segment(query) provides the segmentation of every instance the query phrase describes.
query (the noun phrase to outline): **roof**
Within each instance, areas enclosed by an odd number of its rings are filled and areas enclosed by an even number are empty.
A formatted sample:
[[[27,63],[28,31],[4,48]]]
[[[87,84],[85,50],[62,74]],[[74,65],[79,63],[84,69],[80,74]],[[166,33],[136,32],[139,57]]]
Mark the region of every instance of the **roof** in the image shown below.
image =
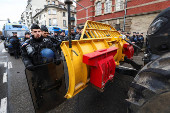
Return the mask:
[[[65,3],[61,2],[59,2],[59,5],[65,5]]]
[[[44,5],[45,8],[43,9],[35,15],[32,17],[34,18],[46,9],[49,8],[54,8],[61,9],[67,11],[67,9],[66,8],[62,8],[58,6],[54,5]],[[76,13],[72,11],[70,11],[73,13]]]

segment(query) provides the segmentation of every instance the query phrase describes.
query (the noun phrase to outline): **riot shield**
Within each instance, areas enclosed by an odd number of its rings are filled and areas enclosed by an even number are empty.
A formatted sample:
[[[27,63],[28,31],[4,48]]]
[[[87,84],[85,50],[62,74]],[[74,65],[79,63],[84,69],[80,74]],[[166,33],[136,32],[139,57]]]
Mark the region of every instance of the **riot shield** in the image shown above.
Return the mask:
[[[63,63],[62,61],[60,65],[58,65],[58,66],[53,63],[37,66],[35,67],[35,71],[30,71],[26,69],[25,72],[31,95],[33,103],[35,110],[36,113],[43,113],[51,110],[62,103],[66,100],[64,97],[66,93],[65,80]]]

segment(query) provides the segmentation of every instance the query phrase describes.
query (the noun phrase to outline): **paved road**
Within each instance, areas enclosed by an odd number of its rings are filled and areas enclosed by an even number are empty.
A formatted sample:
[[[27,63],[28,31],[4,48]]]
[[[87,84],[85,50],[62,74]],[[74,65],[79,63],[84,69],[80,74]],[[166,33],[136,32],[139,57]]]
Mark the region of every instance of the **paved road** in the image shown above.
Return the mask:
[[[56,108],[50,111],[49,113],[102,113],[126,113],[126,103],[125,99],[127,98],[127,92],[130,84],[133,79],[133,78],[128,76],[122,75],[115,73],[115,77],[113,82],[107,84],[104,92],[102,93],[93,88],[93,87],[89,86],[74,97],[71,99],[67,100],[62,104]],[[4,64],[0,63],[0,67],[3,67],[2,69],[0,68],[0,77],[1,75],[0,82],[0,91],[4,92],[0,95],[1,103],[4,98],[3,103],[6,98],[8,101],[8,112],[13,113],[34,113],[34,110],[33,105],[29,91],[24,70],[24,66],[21,59],[16,60],[14,57],[15,56],[11,56],[3,49],[3,45],[4,44],[0,43],[0,56],[7,56],[5,60],[7,60],[8,64],[8,74],[7,79],[8,77],[7,83],[2,83],[2,74],[6,72],[6,67],[5,69]],[[141,64],[142,64],[141,58],[142,57],[138,56],[133,58],[135,59],[134,60]],[[67,70],[65,70],[65,73],[67,73]],[[7,87],[8,89],[8,94],[7,91]],[[1,58],[0,61],[1,63]],[[128,66],[130,65],[125,65]]]

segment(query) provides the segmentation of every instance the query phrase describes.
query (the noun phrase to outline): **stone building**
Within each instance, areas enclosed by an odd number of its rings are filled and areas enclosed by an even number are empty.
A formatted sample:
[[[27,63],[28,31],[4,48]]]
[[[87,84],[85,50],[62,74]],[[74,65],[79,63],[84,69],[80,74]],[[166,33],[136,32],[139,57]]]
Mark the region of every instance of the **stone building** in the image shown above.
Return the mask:
[[[24,24],[30,28],[33,23],[38,23],[41,27],[41,25],[52,26],[57,26],[61,28],[65,28],[68,27],[68,17],[67,12],[66,5],[58,0],[28,0],[27,5],[25,11],[21,14],[21,18],[20,22],[23,24]],[[74,26],[76,25],[76,12],[75,7],[73,4],[71,7],[71,25]]]
[[[133,31],[134,32],[144,33],[144,37],[147,33],[147,30],[149,26],[153,20],[160,12],[168,7],[169,7],[170,1],[170,0],[77,0],[78,3],[82,5],[88,9],[88,20],[96,21],[109,24],[113,26],[114,28],[118,28],[123,29],[124,24],[125,8],[127,2],[126,12],[125,27],[125,32],[130,32],[132,36]],[[77,13],[77,24],[80,25],[84,25],[84,24],[86,21],[86,10],[85,10],[81,7],[77,5],[77,9],[76,7]]]
[[[67,6],[64,3],[60,2],[57,0],[46,0],[46,5],[44,5],[44,8],[40,10],[41,9],[37,9],[36,12],[37,12],[33,17],[34,22],[37,22],[38,20],[39,25],[53,26],[57,26],[61,28],[67,28],[68,26],[68,19],[67,8],[66,10]],[[71,5],[71,25],[74,26],[76,25],[76,13],[75,6],[73,5]]]

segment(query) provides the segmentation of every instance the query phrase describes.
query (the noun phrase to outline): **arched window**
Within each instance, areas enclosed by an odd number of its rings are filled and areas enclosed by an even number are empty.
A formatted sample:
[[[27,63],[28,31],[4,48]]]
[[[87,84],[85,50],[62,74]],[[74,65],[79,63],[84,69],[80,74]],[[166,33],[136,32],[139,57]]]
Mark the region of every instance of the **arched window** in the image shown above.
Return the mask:
[[[105,13],[110,13],[112,10],[112,1],[110,0],[106,0],[105,5]]]
[[[96,15],[101,15],[102,7],[102,5],[100,1],[96,3]]]

